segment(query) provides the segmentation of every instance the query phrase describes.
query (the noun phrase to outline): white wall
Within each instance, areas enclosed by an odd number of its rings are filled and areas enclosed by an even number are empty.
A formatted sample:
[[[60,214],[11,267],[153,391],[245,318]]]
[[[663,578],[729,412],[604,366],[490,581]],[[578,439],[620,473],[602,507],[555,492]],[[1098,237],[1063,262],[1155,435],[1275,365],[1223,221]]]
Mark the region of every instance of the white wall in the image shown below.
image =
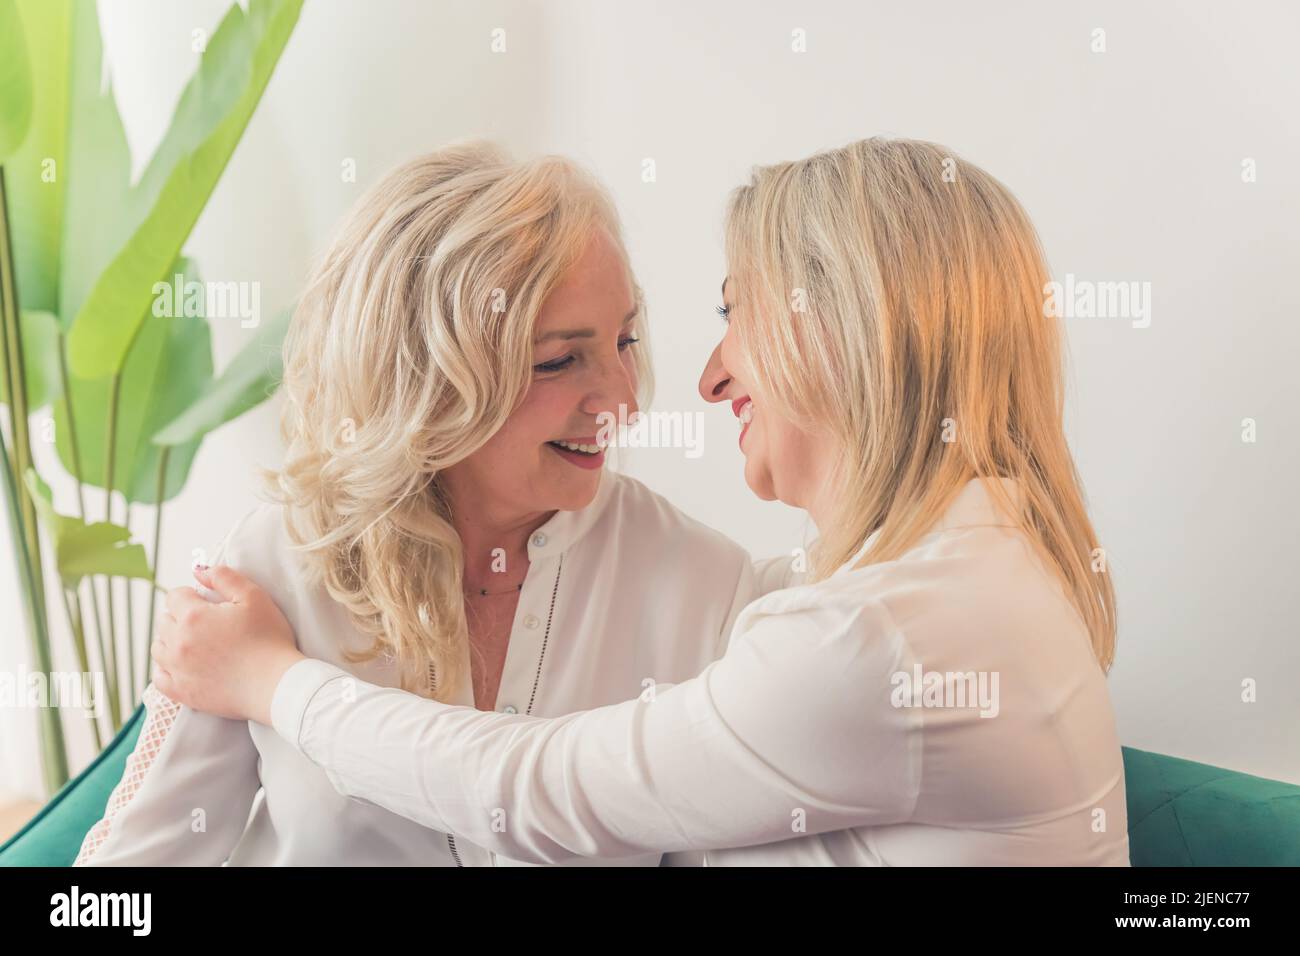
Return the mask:
[[[741,461],[730,411],[702,406],[694,382],[722,327],[713,312],[721,277],[720,220],[725,197],[751,167],[880,133],[941,141],[1006,181],[1035,218],[1057,275],[1152,283],[1152,325],[1140,330],[1124,319],[1069,319],[1071,438],[1119,589],[1121,628],[1112,691],[1124,743],[1300,782],[1300,705],[1293,547],[1300,534],[1295,498],[1297,293],[1288,283],[1297,263],[1297,75],[1291,48],[1300,17],[1288,3],[1098,3],[1083,9],[1041,4],[690,3],[313,1],[189,246],[208,278],[261,280],[264,310],[288,301],[338,218],[367,185],[400,160],[458,137],[494,136],[522,154],[560,151],[589,163],[618,201],[652,318],[658,409],[706,411],[705,455],[692,461],[679,449],[638,450],[626,463],[633,474],[759,554],[786,552],[804,542],[807,522],[785,506],[760,503],[741,490]],[[101,1],[115,85],[139,165],[160,137],[194,57],[189,31],[217,23],[224,2]],[[209,439],[164,523],[163,583],[185,583],[191,548],[210,548],[254,501],[253,466],[277,460],[274,402]],[[21,712],[0,731],[0,788],[35,790],[34,727]],[[218,366],[241,346],[244,333],[235,325],[216,329]],[[23,633],[0,635],[0,664],[20,667]],[[17,607],[8,552],[0,556],[0,598]],[[1258,682],[1258,703],[1241,703],[1241,682]],[[1241,182],[1241,161],[1256,159],[1258,182]],[[492,29],[505,28],[507,52],[490,52]],[[344,159],[356,159],[358,183],[340,181]],[[1258,441],[1241,441],[1241,420],[1256,419]],[[1096,27],[1106,30],[1106,53],[1089,51]],[[794,29],[806,30],[807,52],[791,51]],[[654,159],[657,181],[642,182],[643,159]]]

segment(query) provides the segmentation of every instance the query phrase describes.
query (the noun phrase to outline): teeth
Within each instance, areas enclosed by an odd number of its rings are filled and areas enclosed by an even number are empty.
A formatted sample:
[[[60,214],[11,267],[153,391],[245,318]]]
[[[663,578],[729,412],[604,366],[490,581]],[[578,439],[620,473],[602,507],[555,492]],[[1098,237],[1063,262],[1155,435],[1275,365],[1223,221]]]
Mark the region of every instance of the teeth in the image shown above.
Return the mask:
[[[576,444],[565,441],[554,441],[549,443],[569,450],[589,454],[595,454],[601,450],[598,445]]]
[[[742,427],[750,423],[753,417],[753,412],[752,401],[745,404],[741,409],[738,418]]]

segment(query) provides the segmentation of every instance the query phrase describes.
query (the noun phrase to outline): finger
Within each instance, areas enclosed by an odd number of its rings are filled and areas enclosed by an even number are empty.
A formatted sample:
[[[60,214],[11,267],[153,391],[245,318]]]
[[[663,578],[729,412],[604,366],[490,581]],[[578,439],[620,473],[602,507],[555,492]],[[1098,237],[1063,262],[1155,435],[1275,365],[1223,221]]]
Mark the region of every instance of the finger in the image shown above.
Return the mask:
[[[152,682],[155,688],[164,696],[174,701],[174,695],[176,692],[175,684],[170,673],[160,668],[155,667]]]
[[[150,649],[150,655],[157,669],[168,670],[170,663],[169,654],[165,644],[162,640],[156,640],[152,642]]]
[[[184,612],[188,609],[202,606],[206,606],[210,603],[200,596],[194,588],[186,586],[168,589],[165,600],[165,607],[172,617],[179,620]]]
[[[155,643],[165,644],[172,635],[176,633],[180,626],[176,618],[166,611],[162,611],[155,618]]]
[[[225,565],[208,566],[196,565],[194,569],[194,576],[206,587],[218,593],[222,601],[241,603],[247,603],[249,597],[258,590],[258,585],[250,579],[232,567]]]
[[[212,569],[209,565],[203,564],[195,564],[191,569],[194,577],[201,585],[210,590],[215,590],[215,583],[212,579]]]

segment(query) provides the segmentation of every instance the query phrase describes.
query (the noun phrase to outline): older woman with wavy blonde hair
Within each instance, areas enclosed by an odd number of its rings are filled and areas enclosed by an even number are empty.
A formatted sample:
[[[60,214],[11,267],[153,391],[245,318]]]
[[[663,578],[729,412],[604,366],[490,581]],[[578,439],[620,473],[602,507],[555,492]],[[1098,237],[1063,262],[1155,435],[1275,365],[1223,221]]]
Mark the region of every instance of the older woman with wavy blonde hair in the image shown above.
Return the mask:
[[[741,421],[746,483],[757,495],[805,508],[822,533],[810,581],[761,596],[741,613],[725,654],[696,677],[655,696],[557,718],[481,713],[351,681],[331,663],[303,658],[275,604],[236,571],[219,567],[204,575],[230,602],[209,606],[178,592],[154,656],[169,691],[199,709],[259,721],[326,772],[339,791],[526,861],[617,856],[650,848],[706,850],[708,863],[1128,865],[1124,767],[1105,680],[1115,649],[1114,597],[1064,436],[1059,328],[1043,307],[1047,267],[1027,215],[1001,182],[940,146],[916,141],[873,139],[760,170],[732,199],[727,226],[726,334],[705,367],[699,388],[706,401],[728,402]]]
[[[466,144],[424,155],[389,174],[358,203],[319,265],[295,313],[285,347],[284,465],[270,474],[272,501],[242,518],[215,556],[260,585],[300,633],[303,653],[333,662],[356,680],[484,710],[552,716],[618,702],[656,685],[687,680],[720,654],[735,614],[757,591],[749,559],[737,545],[688,518],[633,479],[605,470],[599,423],[648,393],[649,367],[638,346],[646,320],[609,199],[596,182],[571,162],[552,157],[519,163],[485,144]],[[378,807],[344,799],[322,771],[264,727],[194,712],[170,699],[157,680],[144,694],[149,715],[124,776],[77,858],[81,864],[325,864],[472,865],[510,861],[451,832],[434,832]],[[621,863],[655,865],[660,851],[627,853]],[[703,563],[686,567],[675,558],[685,551]]]

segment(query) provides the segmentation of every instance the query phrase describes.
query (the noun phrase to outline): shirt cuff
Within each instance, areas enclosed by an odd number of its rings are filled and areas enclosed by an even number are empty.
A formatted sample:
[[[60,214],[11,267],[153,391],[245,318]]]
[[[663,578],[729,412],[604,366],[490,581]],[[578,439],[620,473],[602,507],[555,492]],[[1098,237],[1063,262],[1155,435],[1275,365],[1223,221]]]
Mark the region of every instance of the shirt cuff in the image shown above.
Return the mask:
[[[314,659],[305,659],[297,662],[284,672],[276,686],[271,705],[271,719],[274,730],[286,741],[301,752],[299,740],[304,716],[310,702],[323,686],[332,680],[352,676],[347,672],[327,662]]]

